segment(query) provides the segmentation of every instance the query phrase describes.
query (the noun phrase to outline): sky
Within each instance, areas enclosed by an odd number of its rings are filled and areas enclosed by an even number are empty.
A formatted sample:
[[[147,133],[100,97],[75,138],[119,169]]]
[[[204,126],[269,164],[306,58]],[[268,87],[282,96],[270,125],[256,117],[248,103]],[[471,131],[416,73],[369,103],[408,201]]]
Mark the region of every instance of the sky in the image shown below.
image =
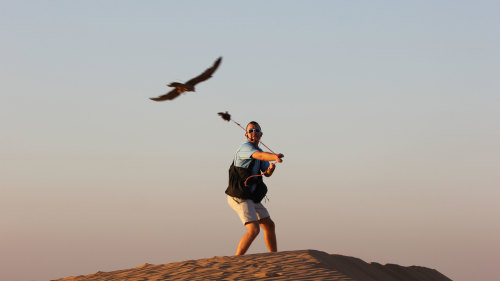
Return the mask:
[[[286,155],[272,177],[265,179],[269,189],[267,207],[277,227],[278,250],[313,249],[377,262],[432,267],[455,281],[498,281],[500,257],[500,85],[500,5],[498,1],[204,1],[9,1],[0,0],[0,222],[0,281],[46,280],[135,267],[145,263],[160,264],[186,260],[233,255],[244,228],[225,198],[229,166],[237,147],[245,141],[244,132],[233,123],[221,120],[216,113],[228,110],[235,122],[259,121],[264,133],[262,140],[271,150]],[[221,55],[224,59],[212,78],[198,85],[196,93],[187,93],[174,100],[158,103],[148,99],[170,91],[166,84],[175,81],[185,82],[207,68]],[[261,234],[247,253],[267,252]]]

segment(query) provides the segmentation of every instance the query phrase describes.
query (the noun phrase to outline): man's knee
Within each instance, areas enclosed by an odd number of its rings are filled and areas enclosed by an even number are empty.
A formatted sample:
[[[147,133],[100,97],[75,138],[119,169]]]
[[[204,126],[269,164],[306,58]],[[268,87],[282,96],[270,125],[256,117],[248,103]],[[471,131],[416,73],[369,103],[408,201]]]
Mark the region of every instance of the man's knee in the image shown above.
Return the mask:
[[[274,231],[275,229],[275,224],[273,220],[269,217],[268,217],[259,221],[260,225],[267,231]]]
[[[249,222],[245,224],[246,230],[247,228],[247,233],[253,237],[255,237],[259,234],[260,230],[259,224],[256,222]]]

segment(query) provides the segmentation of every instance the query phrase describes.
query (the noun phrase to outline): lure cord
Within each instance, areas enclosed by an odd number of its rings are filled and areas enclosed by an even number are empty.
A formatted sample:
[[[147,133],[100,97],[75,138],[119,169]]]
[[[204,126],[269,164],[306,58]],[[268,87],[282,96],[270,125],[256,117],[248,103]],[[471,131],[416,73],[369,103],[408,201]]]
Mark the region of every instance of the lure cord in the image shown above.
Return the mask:
[[[276,154],[276,153],[272,151],[269,147],[259,140],[260,145],[261,144],[268,149],[271,153]],[[233,120],[230,121],[232,121],[241,128],[245,131],[246,131],[246,129],[242,127],[239,123]]]
[[[247,184],[247,182],[248,180],[253,177],[263,176],[265,173],[266,172],[259,174],[250,176],[248,177],[247,178],[244,183],[245,187],[249,186]]]

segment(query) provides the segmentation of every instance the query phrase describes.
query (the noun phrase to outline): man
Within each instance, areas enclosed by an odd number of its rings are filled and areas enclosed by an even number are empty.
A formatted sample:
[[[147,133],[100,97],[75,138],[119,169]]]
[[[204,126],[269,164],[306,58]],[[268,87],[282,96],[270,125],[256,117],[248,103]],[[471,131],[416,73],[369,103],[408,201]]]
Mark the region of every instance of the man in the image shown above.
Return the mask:
[[[256,176],[249,178],[252,175],[260,175],[262,171],[264,176],[268,177],[272,175],[275,169],[275,163],[270,163],[267,161],[273,161],[282,162],[283,154],[277,154],[264,152],[259,147],[259,142],[263,134],[260,126],[257,122],[253,121],[247,125],[245,136],[248,140],[240,146],[235,155],[230,171],[229,187],[226,191],[228,203],[238,215],[246,228],[246,232],[240,240],[236,251],[236,255],[244,255],[260,231],[260,226],[264,231],[264,238],[269,252],[277,252],[277,241],[275,231],[275,224],[271,219],[268,211],[260,202],[267,192],[267,188],[263,182],[261,176]]]

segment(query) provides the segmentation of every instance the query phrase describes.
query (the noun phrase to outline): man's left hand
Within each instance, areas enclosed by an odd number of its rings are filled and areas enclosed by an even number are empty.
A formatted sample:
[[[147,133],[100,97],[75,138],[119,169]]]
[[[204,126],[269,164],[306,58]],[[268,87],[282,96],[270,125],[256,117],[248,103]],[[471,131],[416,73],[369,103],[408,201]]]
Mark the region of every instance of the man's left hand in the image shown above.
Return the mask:
[[[267,176],[271,176],[273,173],[276,166],[276,163],[270,163],[270,164],[267,170],[266,171],[265,175]]]

